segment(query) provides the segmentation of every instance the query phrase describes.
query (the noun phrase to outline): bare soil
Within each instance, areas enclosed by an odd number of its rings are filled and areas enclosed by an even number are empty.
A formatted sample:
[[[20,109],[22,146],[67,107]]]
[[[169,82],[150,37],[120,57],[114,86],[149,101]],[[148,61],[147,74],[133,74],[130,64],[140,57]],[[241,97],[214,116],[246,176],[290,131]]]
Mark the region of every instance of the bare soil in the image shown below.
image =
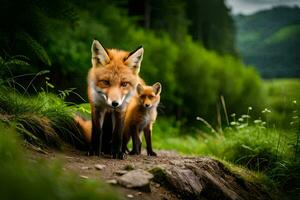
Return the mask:
[[[119,175],[116,174],[117,171],[122,170],[126,168],[130,168],[148,170],[154,166],[168,164],[173,160],[177,160],[184,157],[179,155],[175,152],[169,151],[155,151],[159,155],[156,157],[146,155],[146,152],[142,152],[142,155],[137,156],[133,156],[127,155],[126,159],[122,160],[117,160],[113,159],[103,156],[99,157],[95,156],[86,156],[86,153],[75,149],[70,147],[65,147],[63,151],[59,151],[50,149],[45,152],[41,152],[35,151],[29,153],[29,157],[32,159],[36,159],[43,158],[50,160],[58,160],[62,161],[65,170],[69,170],[73,172],[84,179],[91,179],[100,181],[105,182],[113,179],[115,180]],[[145,192],[133,189],[125,188],[116,184],[113,186],[120,195],[122,197],[125,199],[137,199],[146,200],[159,199],[174,200],[181,199],[180,196],[173,193],[169,191],[161,185],[151,181],[150,186],[151,192]],[[105,166],[102,170],[96,169],[95,165],[99,164]]]

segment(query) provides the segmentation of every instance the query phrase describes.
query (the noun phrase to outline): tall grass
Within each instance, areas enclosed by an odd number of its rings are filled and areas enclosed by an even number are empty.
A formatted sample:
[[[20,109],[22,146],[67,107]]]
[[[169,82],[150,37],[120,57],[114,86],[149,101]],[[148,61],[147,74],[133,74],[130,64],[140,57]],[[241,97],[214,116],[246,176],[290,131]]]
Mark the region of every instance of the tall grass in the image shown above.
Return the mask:
[[[169,119],[159,119],[154,128],[153,135],[154,148],[176,150],[184,154],[201,155],[209,155],[230,161],[234,163],[243,165],[251,169],[259,171],[263,171],[279,160],[285,157],[292,157],[292,147],[288,144],[293,141],[294,135],[293,133],[264,128],[258,125],[255,125],[237,129],[233,127],[226,128],[223,133],[206,133],[199,130],[196,134],[184,134],[180,129],[180,127],[172,126],[173,122],[169,122]]]
[[[2,86],[0,86],[0,121],[16,127],[17,131],[23,135],[25,140],[33,144],[41,146],[48,145],[56,147],[60,147],[62,141],[66,141],[72,144],[82,146],[84,145],[83,138],[80,132],[77,128],[74,122],[73,117],[75,110],[73,107],[69,106],[61,99],[55,95],[50,93],[42,92],[32,96],[20,94],[17,90]]]

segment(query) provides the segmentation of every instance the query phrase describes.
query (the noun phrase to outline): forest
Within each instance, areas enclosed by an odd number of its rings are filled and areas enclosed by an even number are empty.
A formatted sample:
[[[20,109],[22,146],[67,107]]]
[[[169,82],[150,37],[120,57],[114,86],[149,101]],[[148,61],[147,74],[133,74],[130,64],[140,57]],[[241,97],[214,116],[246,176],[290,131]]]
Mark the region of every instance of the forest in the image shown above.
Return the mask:
[[[261,11],[249,16],[238,15],[234,17],[237,29],[237,46],[245,62],[256,67],[257,69],[264,78],[280,78],[289,77],[291,78],[300,76],[299,60],[298,57],[300,51],[299,48],[299,35],[300,31],[299,27],[300,13],[299,7],[285,7],[281,6],[269,10]],[[286,16],[283,19],[282,16]]]
[[[196,0],[113,0],[92,0],[88,1],[72,0],[2,0],[0,7],[0,165],[3,169],[0,173],[0,199],[22,198],[27,199],[42,199],[44,194],[49,194],[49,199],[119,199],[113,188],[100,181],[83,181],[65,172],[61,163],[54,164],[43,160],[35,162],[27,161],[22,149],[32,149],[44,152],[54,149],[62,151],[67,144],[84,152],[87,145],[80,130],[74,121],[74,116],[79,113],[88,119],[92,116],[87,95],[87,72],[92,67],[91,58],[91,46],[94,39],[99,40],[104,47],[132,51],[142,45],[145,50],[141,66],[140,75],[149,86],[159,81],[162,86],[161,100],[158,108],[158,118],[153,130],[153,147],[160,150],[175,151],[181,155],[214,157],[230,169],[247,175],[241,175],[245,180],[262,185],[272,199],[298,199],[300,195],[300,161],[299,157],[300,129],[299,113],[300,109],[300,98],[299,61],[297,57],[299,50],[299,26],[300,8],[278,7],[249,16],[233,16],[230,9],[223,0],[200,1]],[[83,189],[73,192],[79,186]]]

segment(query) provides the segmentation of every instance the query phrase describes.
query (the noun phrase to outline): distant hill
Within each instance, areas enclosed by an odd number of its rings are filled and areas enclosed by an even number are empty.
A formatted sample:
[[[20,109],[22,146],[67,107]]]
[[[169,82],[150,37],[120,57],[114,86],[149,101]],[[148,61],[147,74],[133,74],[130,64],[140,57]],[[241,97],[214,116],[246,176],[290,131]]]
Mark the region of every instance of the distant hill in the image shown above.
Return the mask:
[[[255,66],[264,78],[287,77],[300,77],[300,8],[296,7],[277,7],[270,10],[261,11],[249,16],[239,15],[234,17],[237,30],[237,48],[246,63]]]

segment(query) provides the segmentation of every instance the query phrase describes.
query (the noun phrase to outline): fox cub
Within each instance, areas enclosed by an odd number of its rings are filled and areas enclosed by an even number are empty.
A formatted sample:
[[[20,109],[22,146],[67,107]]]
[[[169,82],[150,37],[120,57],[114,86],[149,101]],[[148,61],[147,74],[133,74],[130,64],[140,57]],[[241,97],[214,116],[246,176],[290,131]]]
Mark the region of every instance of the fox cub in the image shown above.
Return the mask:
[[[127,145],[131,137],[132,138],[133,148],[130,154],[133,155],[139,155],[141,152],[142,138],[141,133],[143,130],[145,138],[147,149],[147,155],[156,156],[157,154],[153,151],[152,146],[151,138],[152,132],[152,127],[156,119],[157,115],[157,108],[160,101],[160,95],[162,88],[161,84],[157,82],[152,86],[143,86],[140,84],[137,85],[137,94],[133,97],[128,106],[125,115],[125,123],[123,135],[123,142],[122,149],[124,153],[128,150]]]

